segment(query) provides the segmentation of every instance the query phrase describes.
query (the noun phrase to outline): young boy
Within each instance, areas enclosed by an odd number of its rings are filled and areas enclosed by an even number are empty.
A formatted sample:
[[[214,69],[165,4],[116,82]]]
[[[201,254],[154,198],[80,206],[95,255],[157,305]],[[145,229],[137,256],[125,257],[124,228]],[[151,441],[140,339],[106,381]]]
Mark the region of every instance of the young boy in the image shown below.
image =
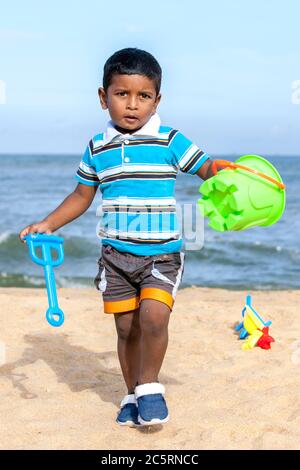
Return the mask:
[[[20,240],[29,233],[51,233],[83,214],[91,204],[98,188],[102,194],[102,216],[97,233],[102,239],[102,254],[98,262],[99,271],[94,281],[97,289],[102,292],[104,303],[104,313],[113,313],[118,337],[118,356],[128,392],[122,401],[116,422],[121,425],[149,425],[168,422],[168,410],[164,396],[165,390],[158,377],[168,344],[168,324],[177,291],[183,272],[184,255],[181,251],[182,241],[179,234],[176,216],[176,202],[174,198],[174,186],[178,170],[206,179],[211,176],[211,158],[178,131],[160,124],[160,119],[156,111],[160,101],[161,69],[155,58],[147,52],[134,48],[128,48],[116,52],[107,61],[104,67],[103,86],[98,91],[102,109],[108,109],[111,118],[105,132],[97,135],[90,141],[80,163],[77,175],[78,184],[75,190],[50,214],[42,221],[28,226],[20,232]]]

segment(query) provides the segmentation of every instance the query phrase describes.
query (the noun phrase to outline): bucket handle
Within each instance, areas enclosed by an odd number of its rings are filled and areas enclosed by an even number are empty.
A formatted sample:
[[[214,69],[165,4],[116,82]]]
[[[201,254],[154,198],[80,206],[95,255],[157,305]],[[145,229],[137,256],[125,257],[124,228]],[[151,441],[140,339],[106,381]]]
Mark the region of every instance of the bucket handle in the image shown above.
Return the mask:
[[[284,190],[286,188],[285,184],[267,175],[256,170],[230,161],[224,160],[214,160],[211,167],[213,174],[216,176],[218,167],[237,169],[237,168],[250,172],[267,180],[278,186],[279,188]]]

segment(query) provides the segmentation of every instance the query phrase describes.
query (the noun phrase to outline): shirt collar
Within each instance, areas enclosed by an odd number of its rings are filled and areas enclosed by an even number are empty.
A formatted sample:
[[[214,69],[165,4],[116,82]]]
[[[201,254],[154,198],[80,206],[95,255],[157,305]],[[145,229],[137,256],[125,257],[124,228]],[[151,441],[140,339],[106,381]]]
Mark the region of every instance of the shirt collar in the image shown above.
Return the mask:
[[[118,131],[114,126],[112,120],[108,121],[107,126],[106,132],[104,134],[104,139],[103,146],[109,142],[119,136],[120,140],[134,138],[133,136],[138,135],[143,135],[153,137],[159,137],[159,130],[161,123],[160,116],[156,113],[146,122],[146,124],[138,130],[132,134],[123,134]]]

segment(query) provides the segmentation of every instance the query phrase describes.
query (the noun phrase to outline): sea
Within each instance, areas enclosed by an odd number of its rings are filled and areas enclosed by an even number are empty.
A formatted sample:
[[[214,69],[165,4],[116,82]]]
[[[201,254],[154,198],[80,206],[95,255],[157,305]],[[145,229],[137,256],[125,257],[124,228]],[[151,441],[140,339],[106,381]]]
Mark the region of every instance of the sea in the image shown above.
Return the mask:
[[[255,227],[241,231],[216,232],[209,227],[207,217],[201,227],[203,241],[197,249],[186,249],[184,274],[180,288],[195,286],[218,288],[225,288],[231,290],[263,290],[300,289],[300,187],[299,183],[300,165],[300,157],[283,156],[265,156],[278,170],[286,186],[286,208],[280,220],[269,227]],[[26,245],[20,242],[19,233],[25,226],[41,220],[56,208],[77,185],[75,176],[80,160],[78,155],[11,155],[0,155],[1,169],[0,202],[0,287],[23,287],[40,288],[45,287],[43,268],[32,262]],[[55,235],[63,236],[65,258],[63,263],[55,269],[57,287],[94,287],[93,281],[98,269],[97,261],[101,252],[101,241],[95,232],[98,222],[97,209],[101,202],[101,195],[98,191],[92,204],[83,215],[55,232]],[[202,181],[196,176],[179,173],[176,182],[176,199],[179,206],[192,204],[194,208],[193,216],[196,228],[197,201],[200,197],[199,190]],[[188,246],[185,239],[183,249]],[[234,160],[227,156],[221,157]]]

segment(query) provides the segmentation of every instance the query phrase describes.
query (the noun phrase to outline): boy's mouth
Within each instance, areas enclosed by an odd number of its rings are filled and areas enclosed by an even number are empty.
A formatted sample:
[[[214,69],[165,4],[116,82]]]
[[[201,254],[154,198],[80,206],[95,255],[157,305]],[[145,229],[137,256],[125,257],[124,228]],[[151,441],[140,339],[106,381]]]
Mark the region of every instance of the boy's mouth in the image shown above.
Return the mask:
[[[133,123],[139,120],[138,119],[136,116],[126,115],[128,116],[124,116],[124,120],[129,123]]]

